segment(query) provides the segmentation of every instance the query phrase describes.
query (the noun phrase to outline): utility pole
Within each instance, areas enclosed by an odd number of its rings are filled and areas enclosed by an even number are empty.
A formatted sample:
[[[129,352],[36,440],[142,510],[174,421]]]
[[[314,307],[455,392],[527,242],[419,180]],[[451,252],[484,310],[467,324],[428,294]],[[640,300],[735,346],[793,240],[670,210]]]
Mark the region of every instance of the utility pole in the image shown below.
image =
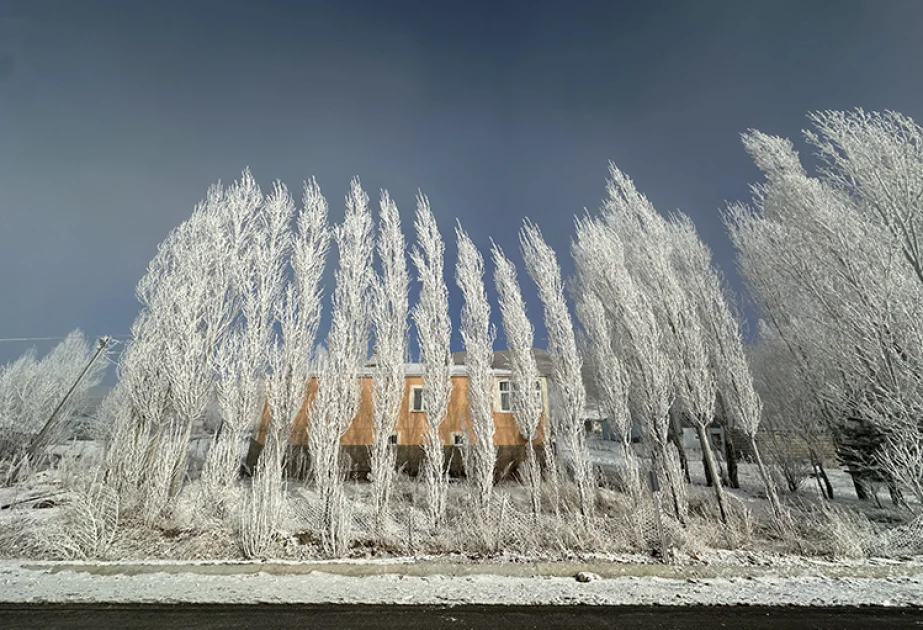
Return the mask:
[[[111,342],[111,337],[105,336],[97,340],[97,346],[94,354],[88,363],[84,368],[61,400],[55,408],[39,433],[33,438],[28,447],[28,455],[30,460],[35,461],[39,455],[53,429],[55,428],[54,424],[59,414],[89,370],[101,355]]]

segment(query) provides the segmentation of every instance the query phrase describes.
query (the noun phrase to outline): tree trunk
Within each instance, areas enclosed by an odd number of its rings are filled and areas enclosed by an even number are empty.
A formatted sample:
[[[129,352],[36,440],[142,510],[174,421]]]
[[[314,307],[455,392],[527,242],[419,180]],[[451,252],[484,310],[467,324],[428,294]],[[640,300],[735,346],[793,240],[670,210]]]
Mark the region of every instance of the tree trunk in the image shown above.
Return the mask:
[[[623,460],[622,475],[622,481],[628,494],[636,500],[640,497],[642,493],[641,479],[637,460],[629,442],[622,440],[621,447]]]
[[[736,447],[728,431],[725,429],[725,451],[728,481],[729,487],[736,489],[740,488],[738,472],[738,456]]]
[[[555,450],[555,444],[552,440],[552,429],[546,421],[542,449],[542,456],[544,467],[543,475],[545,480],[550,486],[554,510],[556,518],[560,516],[560,481]]]
[[[153,436],[146,447],[144,455],[140,464],[139,487],[144,483],[145,479],[153,468],[155,459],[160,451],[164,428],[162,427],[157,427]]]
[[[710,472],[712,479],[716,481],[713,485],[718,503],[721,520],[723,524],[728,524],[728,510],[727,501],[723,487],[720,481],[720,477],[711,444],[707,434],[706,426],[700,422],[696,422],[696,428],[706,461],[707,468]]]
[[[706,487],[713,487],[714,483],[714,479],[712,475],[710,467],[708,463],[706,454],[706,450],[703,443],[702,454],[702,463],[704,472]]]
[[[819,472],[824,483],[830,500],[834,500],[834,490],[832,484],[829,479],[827,475],[824,467],[822,461],[818,460]]]
[[[851,471],[850,473],[854,486],[855,491],[858,499],[864,501],[869,500],[869,494],[862,480],[860,479],[860,475],[856,472]]]
[[[174,465],[169,494],[170,499],[176,498],[179,494],[185,482],[185,478],[187,473],[189,460],[188,453],[194,421],[194,418],[189,418],[186,422],[182,436],[177,459]]]
[[[820,487],[822,496],[826,499],[830,500],[834,500],[834,493],[832,485],[827,475],[821,459],[813,449],[809,448],[809,456],[815,475],[817,482]]]
[[[670,498],[672,502],[674,516],[681,525],[685,526],[685,510],[677,491],[676,484],[680,482],[671,471],[670,465],[668,461],[669,455],[669,442],[661,442],[657,440],[655,445],[652,445],[651,456],[653,469],[657,472],[657,476],[667,484]]]
[[[686,483],[691,484],[690,472],[689,471],[688,460],[683,443],[683,432],[680,420],[678,415],[672,411],[670,412],[671,432],[671,438],[678,452],[681,466]]]
[[[239,455],[241,432],[233,429],[228,423],[222,423],[213,438],[206,456],[202,471],[202,479],[208,478],[219,487],[231,487],[239,476],[240,464]]]
[[[822,482],[821,476],[819,470],[818,464],[816,461],[812,461],[812,476],[814,477],[819,488],[820,493],[823,499],[828,500],[830,499],[824,486]]]
[[[715,450],[712,448],[712,452],[715,456],[715,462],[718,478],[723,486],[731,486],[728,473],[726,474],[721,462],[718,457]],[[703,448],[702,455],[702,463],[707,487],[712,487],[715,482],[707,462],[705,450]]]
[[[386,443],[382,443],[381,437],[376,434],[375,444],[368,449],[371,472],[371,477],[375,511],[375,531],[378,536],[382,536],[385,530],[388,506],[390,501],[393,485],[394,470],[396,462],[396,446]]]
[[[896,507],[906,506],[906,502],[904,499],[903,494],[900,488],[893,479],[889,479],[888,484],[889,493],[893,504]]]
[[[525,460],[526,476],[530,492],[531,506],[533,516],[537,518],[541,510],[541,471],[535,453],[534,446],[530,435],[526,442],[526,453]]]
[[[783,513],[776,489],[768,470],[763,461],[756,440],[755,435],[749,435],[750,444],[758,469],[759,473],[764,485],[771,508],[777,518],[782,518]]]

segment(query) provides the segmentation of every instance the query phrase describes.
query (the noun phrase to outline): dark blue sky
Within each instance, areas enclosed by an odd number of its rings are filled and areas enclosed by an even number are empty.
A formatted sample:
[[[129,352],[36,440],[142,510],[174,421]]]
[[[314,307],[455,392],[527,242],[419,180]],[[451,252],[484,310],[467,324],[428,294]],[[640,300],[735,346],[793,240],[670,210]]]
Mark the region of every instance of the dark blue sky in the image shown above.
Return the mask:
[[[457,216],[485,251],[491,236],[519,262],[515,235],[524,216],[537,220],[558,253],[566,254],[575,213],[599,207],[609,158],[629,173],[662,212],[680,209],[690,214],[738,288],[731,249],[719,217],[726,200],[745,199],[758,174],[741,147],[738,134],[750,127],[794,138],[815,109],[895,109],[923,121],[923,1],[872,0],[572,2],[341,1],[337,2],[159,2],[0,0],[0,337],[57,336],[79,326],[91,335],[126,333],[138,308],[133,291],[159,241],[188,214],[213,180],[231,180],[248,164],[263,185],[278,177],[297,190],[305,177],[316,175],[338,218],[350,176],[359,175],[373,198],[387,186],[399,205],[409,234],[416,188],[427,192],[449,243],[447,268],[454,267],[453,224]],[[24,351],[24,344],[0,344],[0,361]],[[529,306],[543,337],[534,289],[526,283]],[[460,299],[450,278],[455,321]]]

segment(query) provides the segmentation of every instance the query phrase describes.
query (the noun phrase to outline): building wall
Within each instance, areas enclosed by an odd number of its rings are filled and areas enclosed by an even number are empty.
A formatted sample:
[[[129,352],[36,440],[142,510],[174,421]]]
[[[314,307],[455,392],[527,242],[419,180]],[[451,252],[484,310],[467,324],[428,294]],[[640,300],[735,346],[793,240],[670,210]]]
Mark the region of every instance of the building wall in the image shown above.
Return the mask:
[[[468,376],[452,376],[452,390],[448,405],[446,419],[440,426],[440,435],[443,445],[454,445],[453,434],[466,432],[470,427],[467,398]],[[408,376],[405,380],[405,389],[396,429],[399,446],[422,446],[426,427],[426,413],[410,411],[410,398],[412,387],[424,385],[422,376]],[[340,441],[343,446],[358,446],[371,445],[373,437],[373,424],[372,377],[362,377],[359,411]],[[524,446],[525,442],[516,426],[512,413],[499,412],[499,390],[497,382],[507,377],[495,377],[494,394],[494,420],[496,428],[493,442],[498,446]],[[296,419],[291,438],[291,445],[304,445],[307,441],[308,412],[317,390],[317,381],[313,377],[308,386],[305,403]],[[540,377],[544,412],[536,444],[542,443],[544,435],[543,426],[549,414],[548,407],[547,383],[545,377]],[[260,445],[264,442],[269,413],[266,407],[256,440]]]

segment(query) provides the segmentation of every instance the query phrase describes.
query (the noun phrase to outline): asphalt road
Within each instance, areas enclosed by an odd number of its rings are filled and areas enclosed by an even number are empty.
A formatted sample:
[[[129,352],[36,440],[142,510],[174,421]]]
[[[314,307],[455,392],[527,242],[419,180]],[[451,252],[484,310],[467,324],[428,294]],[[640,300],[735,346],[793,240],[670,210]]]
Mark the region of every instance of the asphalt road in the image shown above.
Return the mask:
[[[552,629],[583,630],[623,628],[711,630],[717,628],[732,628],[785,630],[803,628],[814,630],[866,630],[904,628],[923,629],[923,609],[844,608],[818,608],[702,607],[510,607],[488,606],[440,607],[316,605],[7,605],[0,605],[0,626],[3,630],[72,628],[77,629],[180,629],[215,630],[229,628],[285,629],[326,628],[365,630],[431,630],[435,628],[502,630]]]

